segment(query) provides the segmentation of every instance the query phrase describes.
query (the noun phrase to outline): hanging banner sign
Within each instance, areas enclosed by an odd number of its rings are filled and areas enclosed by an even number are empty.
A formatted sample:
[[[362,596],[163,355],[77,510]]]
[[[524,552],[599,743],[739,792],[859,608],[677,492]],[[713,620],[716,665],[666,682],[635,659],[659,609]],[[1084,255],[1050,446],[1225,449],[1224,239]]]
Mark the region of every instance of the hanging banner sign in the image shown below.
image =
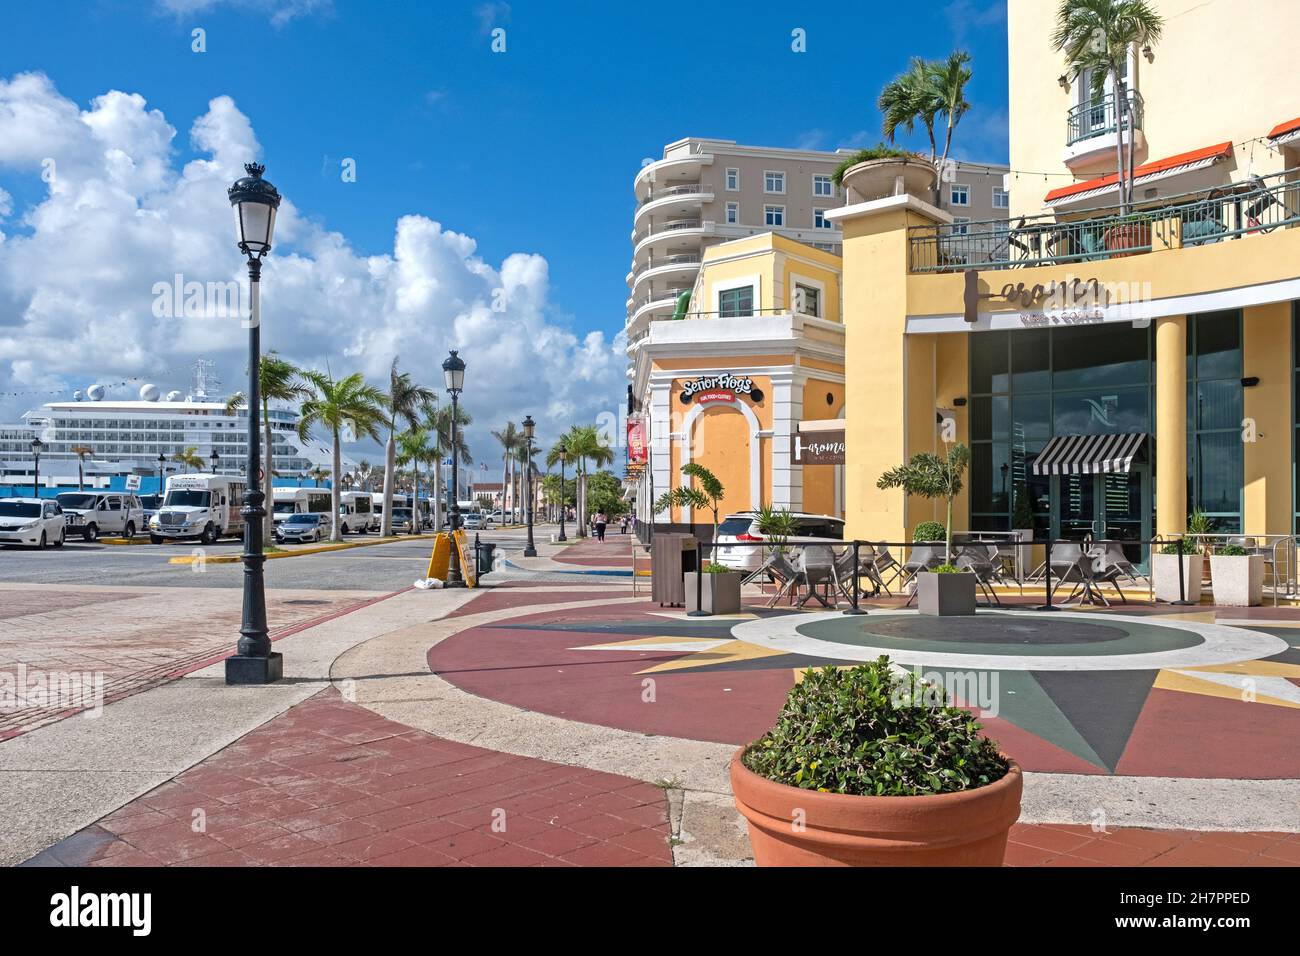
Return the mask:
[[[642,419],[629,419],[627,423],[627,433],[628,461],[629,465],[640,465],[646,463],[648,455],[645,424]]]
[[[845,464],[845,431],[826,431],[792,436],[794,449],[793,464],[830,465]]]

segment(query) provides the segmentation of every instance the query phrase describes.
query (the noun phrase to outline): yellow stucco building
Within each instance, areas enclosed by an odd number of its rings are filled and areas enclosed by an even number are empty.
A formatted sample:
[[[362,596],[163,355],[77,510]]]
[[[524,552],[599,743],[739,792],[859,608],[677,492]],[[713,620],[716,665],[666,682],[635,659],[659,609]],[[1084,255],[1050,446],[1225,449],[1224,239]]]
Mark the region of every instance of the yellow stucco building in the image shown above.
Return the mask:
[[[846,176],[847,204],[826,214],[842,228],[846,390],[846,537],[906,541],[919,521],[942,517],[939,506],[875,487],[879,474],[921,451],[942,452],[947,441],[971,447],[971,472],[955,511],[956,530],[1012,531],[1020,496],[1041,533],[1137,540],[1184,531],[1189,511],[1203,510],[1221,532],[1287,536],[1295,531],[1296,328],[1300,283],[1300,71],[1290,46],[1300,24],[1300,7],[1288,0],[1261,0],[1244,10],[1231,0],[1156,0],[1166,28],[1155,49],[1130,51],[1126,70],[1135,128],[1117,129],[1114,90],[1098,98],[1050,44],[1057,3],[1009,0],[1010,222],[956,223],[907,179],[876,167]],[[1118,216],[1114,153],[1133,144],[1135,213]]]

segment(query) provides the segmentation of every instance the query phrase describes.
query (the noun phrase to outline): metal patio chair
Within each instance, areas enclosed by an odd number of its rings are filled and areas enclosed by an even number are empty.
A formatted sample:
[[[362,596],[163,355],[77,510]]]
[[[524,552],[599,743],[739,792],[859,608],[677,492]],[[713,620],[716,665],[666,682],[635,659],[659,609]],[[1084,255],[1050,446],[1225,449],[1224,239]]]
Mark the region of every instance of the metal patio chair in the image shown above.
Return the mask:
[[[828,609],[835,607],[816,588],[821,584],[829,595],[831,583],[835,583],[835,553],[829,545],[811,545],[803,548],[801,553],[793,565],[807,590],[797,604],[798,608],[803,608],[809,600],[814,598]]]

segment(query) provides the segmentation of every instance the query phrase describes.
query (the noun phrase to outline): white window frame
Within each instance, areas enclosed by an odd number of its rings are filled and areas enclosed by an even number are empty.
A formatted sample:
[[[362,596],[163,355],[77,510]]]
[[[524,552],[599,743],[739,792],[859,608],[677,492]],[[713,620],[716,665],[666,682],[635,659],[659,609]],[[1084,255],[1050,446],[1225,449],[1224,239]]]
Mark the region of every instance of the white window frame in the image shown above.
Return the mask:
[[[718,318],[722,318],[721,298],[724,293],[741,291],[747,289],[751,292],[750,316],[729,316],[733,318],[749,318],[758,312],[760,300],[760,276],[747,276],[732,280],[723,285],[715,286],[713,290],[713,315]]]
[[[724,182],[724,191],[732,192],[736,192],[740,191],[740,169],[737,167],[729,167],[725,169]],[[733,172],[735,179],[735,186],[730,185]]]
[[[725,212],[725,220],[726,224],[739,224],[740,220],[740,204],[736,201],[730,201],[726,203]]]
[[[953,217],[951,225],[953,226],[949,235],[956,236],[966,236],[970,235],[969,226],[972,220],[968,217]],[[962,228],[958,229],[959,225]]]
[[[784,170],[764,170],[764,193],[771,195],[786,195],[786,174]],[[768,189],[768,176],[779,177],[781,188],[777,190]]]
[[[991,198],[992,208],[996,210],[1003,209],[1009,209],[1009,201],[1010,191],[1000,186],[993,186],[991,189]],[[999,193],[1003,197],[1004,203],[999,205],[998,200]]]
[[[765,204],[764,209],[764,225],[768,228],[785,228],[785,211],[786,207],[783,205]],[[769,220],[773,211],[775,211],[781,222],[774,223]]]
[[[789,278],[790,284],[789,301],[788,306],[792,313],[821,319],[825,317],[826,293],[826,287],[824,282],[799,274],[791,273]],[[797,290],[800,285],[817,293],[818,305],[818,312],[799,312],[796,307],[797,301]]]
[[[812,176],[812,194],[814,198],[833,198],[835,195],[835,186],[831,174],[818,174],[814,173]],[[823,179],[829,187],[830,192],[818,192],[818,184]]]
[[[835,228],[834,222],[825,218],[825,213],[829,210],[820,208],[814,208],[813,213],[813,227],[816,229],[831,229]],[[821,215],[821,225],[818,224],[818,216]]]
[[[955,207],[970,207],[971,191],[969,184],[954,183],[949,185],[949,205]],[[953,194],[958,190],[963,190],[965,198],[963,202],[958,202]]]

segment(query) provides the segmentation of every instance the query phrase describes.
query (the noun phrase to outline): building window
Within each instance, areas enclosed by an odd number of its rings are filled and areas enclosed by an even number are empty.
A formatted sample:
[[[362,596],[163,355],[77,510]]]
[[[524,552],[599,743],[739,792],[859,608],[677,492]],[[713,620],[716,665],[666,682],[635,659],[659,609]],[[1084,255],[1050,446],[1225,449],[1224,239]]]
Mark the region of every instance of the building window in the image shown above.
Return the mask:
[[[950,188],[950,205],[955,206],[969,206],[969,186],[961,184],[953,184]]]
[[[768,193],[777,194],[784,194],[786,190],[785,187],[785,171],[764,171],[764,191]]]
[[[814,209],[814,227],[820,229],[829,229],[834,228],[834,223],[825,217],[826,210],[822,209]]]
[[[735,167],[726,169],[725,180],[725,187],[726,191],[738,191],[740,188],[740,169]]]
[[[970,219],[963,217],[954,217],[951,228],[951,234],[955,236],[964,236],[968,234],[969,230]]]
[[[1009,209],[1009,192],[1005,189],[1001,187],[993,187],[992,192],[992,208],[1002,210]]]
[[[776,205],[766,205],[764,208],[765,224],[770,227],[780,227],[784,225],[784,206]]]
[[[1200,509],[1211,519],[1212,531],[1220,533],[1240,532],[1244,463],[1241,425],[1243,414],[1241,311],[1232,310],[1188,317],[1188,350],[1188,511]]]
[[[830,197],[834,196],[834,185],[832,177],[828,175],[817,174],[813,176],[813,195],[816,197]]]
[[[739,288],[724,290],[719,293],[719,315],[724,318],[731,317],[745,317],[752,316],[753,310],[754,291],[752,286],[744,286]]]
[[[796,313],[822,318],[820,304],[820,290],[802,283],[795,282],[794,287],[794,301],[793,308]]]
[[[739,224],[739,202],[728,202],[726,205],[726,224]]]

